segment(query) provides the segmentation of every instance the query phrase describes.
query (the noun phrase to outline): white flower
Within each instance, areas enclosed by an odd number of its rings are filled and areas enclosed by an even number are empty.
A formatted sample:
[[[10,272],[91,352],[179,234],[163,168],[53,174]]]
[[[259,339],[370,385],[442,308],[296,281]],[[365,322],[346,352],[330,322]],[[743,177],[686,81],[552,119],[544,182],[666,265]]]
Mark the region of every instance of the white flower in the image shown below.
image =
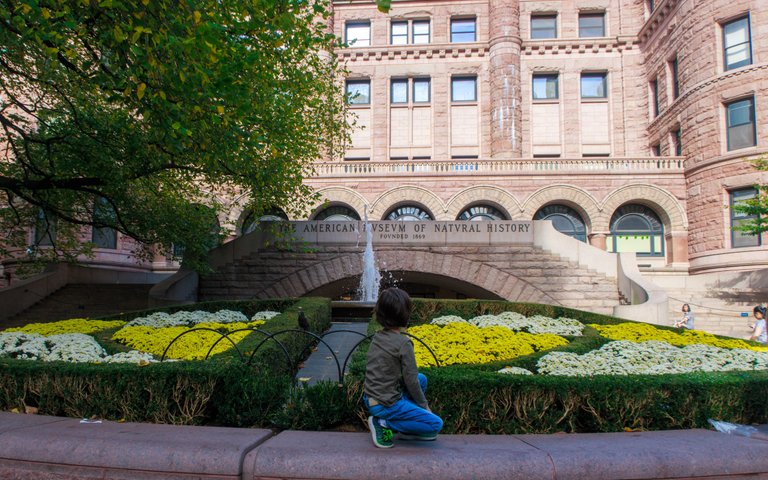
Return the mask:
[[[256,313],[251,317],[251,321],[262,320],[268,320],[280,314],[280,312],[272,311],[261,311]]]
[[[497,371],[497,373],[505,374],[528,375],[533,375],[532,371],[519,367],[511,367],[507,366]]]
[[[17,359],[51,361],[60,361],[84,363],[124,362],[133,363],[144,363],[156,361],[151,354],[134,351],[109,356],[93,337],[84,334],[76,333],[54,335],[46,337],[38,334],[26,334],[18,332],[0,333],[0,357],[6,356]]]

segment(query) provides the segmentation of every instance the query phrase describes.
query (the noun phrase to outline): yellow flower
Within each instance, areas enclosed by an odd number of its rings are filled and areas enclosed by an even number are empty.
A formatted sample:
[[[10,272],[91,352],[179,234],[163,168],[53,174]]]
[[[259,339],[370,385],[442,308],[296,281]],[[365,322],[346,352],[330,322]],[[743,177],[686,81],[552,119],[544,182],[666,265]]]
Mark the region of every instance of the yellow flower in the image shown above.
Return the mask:
[[[167,358],[187,360],[201,360],[205,358],[212,346],[216,343],[216,347],[211,351],[210,356],[232,349],[232,343],[218,333],[207,330],[200,330],[186,334],[174,341],[179,335],[197,328],[206,328],[225,333],[248,327],[257,327],[264,324],[263,320],[251,322],[215,323],[202,323],[192,327],[180,326],[161,328],[156,328],[145,326],[131,326],[122,328],[113,335],[112,339],[140,351],[147,352],[160,357],[169,345],[174,342],[166,354]],[[228,335],[237,344],[251,332],[243,331]]]
[[[442,366],[454,364],[474,364],[509,359],[568,344],[564,338],[551,334],[540,334],[536,335],[522,332],[515,332],[505,327],[496,326],[481,328],[465,323],[455,322],[444,326],[432,325],[421,325],[410,328],[407,332],[429,345]],[[417,364],[421,366],[434,366],[435,362],[431,352],[414,338],[414,346]]]
[[[31,323],[22,327],[16,328],[9,328],[4,332],[13,332],[34,333],[45,336],[74,333],[90,334],[99,331],[124,325],[126,322],[117,320],[111,321],[95,320],[79,318],[47,323]]]
[[[603,337],[613,340],[626,340],[636,342],[643,342],[653,340],[663,341],[676,346],[700,344],[732,349],[736,348],[747,349],[755,351],[768,351],[768,347],[751,345],[741,339],[724,339],[718,338],[711,334],[700,330],[686,330],[681,332],[659,329],[650,324],[638,323],[622,323],[615,325],[604,325],[592,324],[588,326],[596,329]]]

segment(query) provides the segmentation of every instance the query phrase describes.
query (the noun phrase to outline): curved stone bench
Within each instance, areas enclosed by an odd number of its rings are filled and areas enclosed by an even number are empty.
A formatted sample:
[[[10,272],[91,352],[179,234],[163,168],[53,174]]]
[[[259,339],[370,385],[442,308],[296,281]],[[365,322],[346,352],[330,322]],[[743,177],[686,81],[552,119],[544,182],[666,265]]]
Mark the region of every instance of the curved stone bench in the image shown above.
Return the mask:
[[[397,441],[394,449],[376,449],[367,433],[285,431],[274,436],[270,430],[118,423],[84,424],[75,419],[5,413],[0,413],[0,479],[193,479],[416,479],[615,479],[768,478],[768,435],[761,433],[750,438],[729,435],[707,430],[693,430],[591,434],[521,435],[444,435],[434,442]]]

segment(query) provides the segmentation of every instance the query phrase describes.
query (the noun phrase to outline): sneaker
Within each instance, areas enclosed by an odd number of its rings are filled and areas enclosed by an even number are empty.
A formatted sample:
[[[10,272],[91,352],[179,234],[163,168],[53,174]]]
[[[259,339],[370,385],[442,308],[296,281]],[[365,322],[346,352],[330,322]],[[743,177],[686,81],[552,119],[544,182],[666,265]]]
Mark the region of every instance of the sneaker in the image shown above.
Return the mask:
[[[436,440],[438,433],[432,434],[420,434],[400,433],[398,438],[402,440],[425,441],[432,441]]]
[[[374,444],[380,448],[393,448],[393,433],[391,429],[383,427],[380,423],[378,418],[369,415],[368,419],[368,423]]]

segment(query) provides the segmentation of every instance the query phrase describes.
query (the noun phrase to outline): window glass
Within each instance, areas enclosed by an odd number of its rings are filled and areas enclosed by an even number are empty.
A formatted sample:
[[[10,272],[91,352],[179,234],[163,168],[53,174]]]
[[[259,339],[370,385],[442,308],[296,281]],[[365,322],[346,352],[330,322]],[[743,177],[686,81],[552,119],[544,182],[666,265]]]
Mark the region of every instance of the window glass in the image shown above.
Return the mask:
[[[459,77],[457,78],[452,78],[452,94],[451,98],[453,102],[462,101],[476,101],[476,78],[472,77]]]
[[[653,115],[654,117],[658,116],[660,112],[659,101],[659,90],[658,77],[652,81],[651,86],[651,91],[653,99]]]
[[[542,208],[534,215],[534,220],[549,220],[553,222],[553,227],[561,233],[568,235],[581,241],[586,243],[586,226],[580,214],[572,208],[564,205],[553,204]]]
[[[470,207],[461,212],[458,216],[456,220],[461,221],[479,221],[502,220],[507,220],[507,217],[498,209],[490,205],[475,205],[477,206]]]
[[[341,205],[337,205],[326,208],[318,213],[313,219],[317,221],[355,221],[360,220],[360,218],[356,211],[346,206]]]
[[[731,219],[731,227],[737,227],[741,225],[755,220],[758,216],[734,210],[733,206],[743,204],[748,200],[755,198],[757,195],[757,190],[753,188],[730,191]],[[753,235],[740,231],[731,229],[731,243],[733,248],[747,247],[752,246],[761,246],[761,239],[759,235]]]
[[[728,151],[732,150],[754,146],[756,145],[755,138],[755,124],[754,103],[752,98],[746,99],[734,102],[727,105],[727,121]]]
[[[346,90],[350,104],[370,104],[370,82],[367,80],[355,80],[346,82]]]
[[[407,221],[414,221],[433,220],[432,216],[428,212],[417,206],[413,205],[406,205],[393,210],[383,218],[386,220]]]
[[[545,16],[531,16],[531,39],[550,39],[557,38],[557,16],[553,15],[549,15]]]
[[[430,102],[430,79],[421,78],[413,79],[413,101],[417,103],[425,103]]]
[[[56,239],[57,222],[57,218],[50,212],[40,209],[38,212],[35,228],[35,245],[44,246],[48,246],[53,245]]]
[[[117,249],[117,231],[113,228],[101,226],[94,226],[92,229],[92,242],[98,248],[113,249]],[[101,222],[109,224],[113,224],[115,220],[114,210],[105,198],[100,198],[94,203],[93,218],[94,223],[98,225]]]
[[[678,72],[679,66],[677,57],[671,62],[672,77],[673,83],[673,99],[677,99],[679,97],[680,91]]]
[[[673,140],[675,151],[675,155],[677,156],[681,156],[683,151],[681,132],[681,129],[676,129],[678,130],[673,131]]]
[[[629,204],[619,208],[612,216],[610,224],[610,234],[607,238],[607,249],[611,252],[633,252],[640,256],[664,256],[664,249],[663,226],[658,216],[650,208],[636,204]]]
[[[604,73],[585,73],[581,75],[581,98],[607,98],[607,75]]]
[[[393,22],[391,26],[391,45],[403,45],[407,44],[408,38],[408,22]]]
[[[365,23],[359,22],[361,23],[346,23],[346,43],[353,47],[359,47],[370,46],[370,23],[366,22]]]
[[[725,62],[725,70],[729,70],[751,64],[752,62],[749,17],[745,17],[723,25],[723,39]]]
[[[533,76],[533,99],[559,99],[558,84],[558,74],[537,74]]]
[[[391,82],[391,103],[408,103],[408,79],[393,79]]]
[[[597,14],[583,14],[579,15],[579,37],[583,38],[588,37],[605,37],[604,13],[599,13]]]
[[[426,44],[430,43],[430,24],[429,20],[421,20],[419,21],[413,21],[413,37],[412,44]]]
[[[475,19],[455,19],[451,21],[451,42],[455,43],[466,42],[472,42],[476,41],[475,23]]]

